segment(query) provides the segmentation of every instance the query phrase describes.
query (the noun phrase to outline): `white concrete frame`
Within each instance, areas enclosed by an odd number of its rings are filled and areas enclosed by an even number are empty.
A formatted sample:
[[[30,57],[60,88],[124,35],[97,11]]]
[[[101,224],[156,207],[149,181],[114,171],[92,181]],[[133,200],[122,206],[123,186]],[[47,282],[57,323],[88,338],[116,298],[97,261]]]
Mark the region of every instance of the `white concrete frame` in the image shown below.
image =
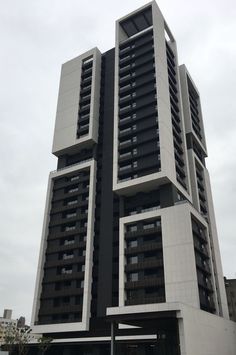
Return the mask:
[[[208,209],[209,219],[210,243],[211,246],[212,260],[214,268],[216,283],[218,287],[217,293],[219,304],[219,311],[220,315],[229,320],[229,314],[226,294],[223,271],[220,252],[218,235],[215,216],[214,208],[211,189],[210,180],[209,174],[206,168],[203,170],[204,174],[204,180],[206,188],[206,196]]]
[[[209,173],[206,167],[202,163],[199,159],[195,153],[192,149],[188,150],[188,154],[190,170],[191,183],[193,202],[194,207],[200,212],[200,202],[198,192],[196,173],[196,162],[200,165],[203,171],[203,183],[205,188],[206,198],[206,202],[208,210],[208,214],[209,242],[210,242],[209,246],[211,246],[210,250],[212,266],[214,271],[215,277],[214,281],[217,287],[216,288],[218,302],[216,304],[218,311],[220,315],[227,319],[229,318],[227,302],[226,293],[224,283],[224,279],[220,253],[218,236],[215,217],[212,197]]]
[[[85,343],[102,342],[108,342],[112,341],[110,336],[105,336],[107,337],[89,337],[73,338],[55,339],[51,342],[54,344],[55,343],[80,343],[87,342]],[[124,336],[116,336],[116,341],[126,341],[145,340],[154,340],[158,339],[156,334],[151,334],[149,335],[134,335],[128,336],[130,335]],[[31,343],[29,344],[37,344],[39,343],[34,340],[29,342]]]
[[[81,331],[89,330],[90,309],[91,303],[92,272],[93,262],[93,246],[94,234],[95,212],[96,181],[96,161],[93,159],[84,163],[79,163],[70,167],[66,168],[50,173],[48,185],[45,210],[39,258],[36,281],[33,305],[31,324],[34,333],[49,333],[58,332]],[[51,203],[53,191],[53,182],[55,178],[62,177],[70,173],[79,171],[90,168],[90,182],[89,189],[88,212],[87,232],[86,245],[85,266],[83,297],[82,322],[36,325],[38,318],[38,314],[40,306],[40,297],[42,289],[42,282],[44,273],[45,255],[47,248],[47,241],[50,218]]]
[[[196,86],[185,65],[183,64],[179,67],[180,79],[182,96],[183,106],[184,118],[186,130],[186,134],[191,132],[202,149],[206,156],[207,156],[207,151],[205,135],[203,122],[201,105],[200,94]],[[193,129],[191,115],[189,97],[188,80],[190,81],[192,85],[198,96],[198,104],[199,114],[200,124],[202,136],[202,141],[200,140]]]
[[[56,117],[54,133],[52,153],[57,156],[60,155],[69,150],[73,151],[78,145],[83,146],[89,145],[91,141],[97,142],[98,138],[99,113],[100,101],[100,89],[101,67],[101,54],[98,48],[93,48],[85,53],[67,62],[62,65],[59,91]],[[77,139],[78,113],[79,111],[81,76],[83,60],[92,57],[93,57],[92,81],[91,88],[90,116],[89,123],[89,134]]]
[[[114,116],[113,169],[113,189],[115,192],[123,195],[132,193],[141,190],[150,189],[166,183],[170,181],[174,184],[185,197],[191,201],[191,191],[189,183],[189,173],[185,135],[184,119],[183,119],[181,95],[179,95],[180,109],[180,114],[182,118],[182,126],[184,149],[184,157],[186,169],[187,192],[176,179],[176,173],[174,153],[172,125],[170,106],[168,77],[165,42],[165,31],[173,41],[172,46],[177,58],[177,52],[174,38],[169,29],[155,1],[153,1],[116,21],[115,67],[114,110]],[[158,123],[159,127],[161,166],[161,171],[131,180],[122,182],[118,182],[118,129],[119,113],[118,109],[119,105],[119,44],[127,39],[127,37],[121,27],[120,22],[150,6],[152,6],[154,44],[155,66],[157,84]],[[180,94],[179,75],[177,79]],[[178,76],[178,63],[176,63],[177,73]],[[132,37],[138,36],[138,33]]]
[[[166,303],[180,302],[199,309],[200,307],[198,284],[195,257],[193,236],[192,233],[191,214],[205,227],[209,246],[209,234],[208,225],[203,217],[187,202],[173,206],[153,211],[138,214],[131,216],[120,218],[119,251],[119,307],[133,307],[134,311],[136,306],[125,306],[125,266],[126,262],[125,251],[125,230],[127,224],[159,217],[161,218],[162,232],[163,258],[164,260],[164,275],[165,285]],[[217,298],[214,274],[212,271],[212,279],[215,303],[216,303],[216,312],[219,313],[217,306]],[[210,269],[213,270],[212,260],[211,259]]]

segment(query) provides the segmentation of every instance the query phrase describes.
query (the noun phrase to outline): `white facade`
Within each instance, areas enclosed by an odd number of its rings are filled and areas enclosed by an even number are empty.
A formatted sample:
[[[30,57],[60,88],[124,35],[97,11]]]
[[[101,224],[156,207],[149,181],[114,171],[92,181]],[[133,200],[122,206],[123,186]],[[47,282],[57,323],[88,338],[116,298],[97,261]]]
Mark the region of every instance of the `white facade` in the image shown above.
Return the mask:
[[[72,151],[80,145],[88,146],[92,141],[97,143],[98,135],[98,122],[100,98],[100,84],[101,62],[101,52],[96,48],[95,48],[63,64],[61,72],[61,77],[59,91],[56,117],[52,153],[58,156],[58,155],[68,150]],[[82,62],[88,58],[93,58],[93,66],[91,90],[90,118],[89,121],[89,133],[83,137],[77,138],[78,113],[79,109],[81,84]]]

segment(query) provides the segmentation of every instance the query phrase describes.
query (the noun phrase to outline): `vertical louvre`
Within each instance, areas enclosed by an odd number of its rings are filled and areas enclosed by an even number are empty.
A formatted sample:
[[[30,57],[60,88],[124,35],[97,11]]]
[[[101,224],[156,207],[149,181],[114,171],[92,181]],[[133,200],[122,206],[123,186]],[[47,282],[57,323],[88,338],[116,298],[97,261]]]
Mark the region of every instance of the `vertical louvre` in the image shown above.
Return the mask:
[[[192,226],[194,246],[196,266],[198,283],[199,296],[200,304],[200,308],[206,311],[213,313],[215,312],[215,307],[213,295],[214,294],[212,280],[212,273],[210,263],[210,259],[209,246],[207,236],[207,231],[205,227],[199,222],[196,219],[192,218]]]
[[[172,127],[174,148],[176,175],[177,181],[187,190],[186,179],[186,170],[184,158],[184,153],[182,132],[181,125],[180,113],[179,104],[178,93],[177,76],[177,72],[175,56],[166,40],[166,50],[167,64],[168,74],[169,88],[170,100],[172,123]]]
[[[90,114],[91,97],[92,85],[93,62],[93,57],[90,57],[82,61],[81,81],[80,100],[79,108],[78,123],[77,138],[80,138],[89,134]]]

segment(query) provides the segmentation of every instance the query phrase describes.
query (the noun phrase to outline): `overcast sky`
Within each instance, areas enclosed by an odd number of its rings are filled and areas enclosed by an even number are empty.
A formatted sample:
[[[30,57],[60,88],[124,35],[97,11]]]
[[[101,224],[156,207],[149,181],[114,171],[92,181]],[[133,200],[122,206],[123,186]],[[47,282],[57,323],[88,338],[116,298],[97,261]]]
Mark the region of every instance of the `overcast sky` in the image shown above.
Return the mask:
[[[114,46],[115,30],[114,21],[148,2],[141,0],[101,0],[97,1],[65,0],[20,0],[0,0],[0,116],[0,143],[1,147],[0,200],[0,315],[4,308],[12,308],[14,318],[23,315],[30,321],[34,287],[41,235],[48,174],[56,168],[56,159],[51,154],[51,150],[61,64],[66,61],[96,46],[103,52]],[[177,0],[160,0],[158,3],[177,41],[180,63],[186,64],[199,89],[201,95],[209,157],[206,163],[210,171],[224,273],[228,277],[236,277],[236,216],[235,211],[236,183],[236,49],[235,41],[236,27],[236,0]]]

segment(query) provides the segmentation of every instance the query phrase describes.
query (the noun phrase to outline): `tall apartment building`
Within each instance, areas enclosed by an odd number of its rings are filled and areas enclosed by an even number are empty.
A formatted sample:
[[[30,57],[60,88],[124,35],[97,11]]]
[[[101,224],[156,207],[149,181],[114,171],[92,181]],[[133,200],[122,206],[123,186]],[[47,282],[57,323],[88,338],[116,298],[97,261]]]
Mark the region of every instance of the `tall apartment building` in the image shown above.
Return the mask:
[[[185,65],[179,66],[175,40],[154,0],[116,22],[115,48],[103,53],[95,48],[65,63],[62,67],[52,154],[58,158],[57,171],[50,172],[33,309],[32,324],[34,331],[55,338],[50,353],[61,354],[159,354],[216,355],[235,354],[236,345],[233,339],[234,325],[228,319],[228,311],[208,172],[205,165],[207,153],[199,93]]]

